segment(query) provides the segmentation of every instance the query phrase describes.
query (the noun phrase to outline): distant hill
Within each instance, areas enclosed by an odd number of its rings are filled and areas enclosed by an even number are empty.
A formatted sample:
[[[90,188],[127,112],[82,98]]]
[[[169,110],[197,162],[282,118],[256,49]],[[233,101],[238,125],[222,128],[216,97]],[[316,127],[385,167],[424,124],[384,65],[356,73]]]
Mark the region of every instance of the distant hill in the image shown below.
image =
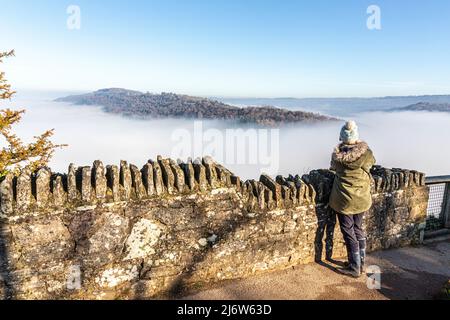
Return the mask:
[[[217,98],[218,100],[228,104],[239,105],[272,105],[277,107],[286,108],[290,110],[300,110],[320,113],[338,117],[350,117],[356,113],[367,112],[387,111],[395,108],[399,108],[419,103],[444,104],[450,104],[450,95],[423,95],[421,96],[393,96],[369,98],[277,98]]]
[[[87,94],[70,96],[57,99],[57,101],[68,102],[79,105],[95,105],[102,106],[106,112],[121,114],[127,116],[155,118],[188,118],[195,119],[228,120],[246,123],[253,123],[261,125],[272,126],[287,123],[332,121],[338,119],[310,112],[295,111],[277,108],[269,106],[255,107],[238,107],[229,105],[215,100],[171,93],[152,94],[122,89],[103,89]]]
[[[429,103],[422,102],[414,104],[404,107],[391,109],[390,111],[418,111],[439,112],[450,112],[450,103]]]

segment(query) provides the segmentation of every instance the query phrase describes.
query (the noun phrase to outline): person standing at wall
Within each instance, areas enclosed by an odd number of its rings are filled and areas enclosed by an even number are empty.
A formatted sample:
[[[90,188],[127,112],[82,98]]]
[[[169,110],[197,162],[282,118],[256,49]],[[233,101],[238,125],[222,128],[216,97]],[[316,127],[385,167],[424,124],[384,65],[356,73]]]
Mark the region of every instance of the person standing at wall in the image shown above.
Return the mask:
[[[359,140],[358,127],[354,121],[348,121],[342,129],[340,135],[341,144],[336,147],[332,155],[331,170],[335,172],[335,178],[329,204],[330,208],[336,212],[347,250],[348,256],[348,263],[346,267],[338,270],[343,274],[357,278],[364,272],[364,268],[366,252],[366,237],[363,227],[363,220],[364,214],[372,207],[371,186],[371,179],[370,170],[376,162],[373,153],[366,142]]]

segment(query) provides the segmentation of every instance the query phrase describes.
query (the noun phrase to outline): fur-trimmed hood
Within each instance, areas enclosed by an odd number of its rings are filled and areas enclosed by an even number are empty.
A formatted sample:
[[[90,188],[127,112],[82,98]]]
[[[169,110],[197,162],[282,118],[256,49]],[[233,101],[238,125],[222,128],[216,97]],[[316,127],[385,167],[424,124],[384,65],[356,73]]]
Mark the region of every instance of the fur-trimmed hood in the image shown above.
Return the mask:
[[[369,149],[369,147],[367,143],[363,141],[359,141],[359,142],[353,145],[341,144],[336,147],[333,153],[332,158],[332,162],[338,162],[346,164],[352,163],[360,159]]]

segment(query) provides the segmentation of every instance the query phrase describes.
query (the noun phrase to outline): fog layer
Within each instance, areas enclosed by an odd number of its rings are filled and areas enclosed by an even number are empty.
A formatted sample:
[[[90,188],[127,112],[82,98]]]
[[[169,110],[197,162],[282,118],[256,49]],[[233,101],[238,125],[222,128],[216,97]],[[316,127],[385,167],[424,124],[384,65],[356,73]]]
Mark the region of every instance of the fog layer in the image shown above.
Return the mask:
[[[104,113],[100,107],[84,106],[75,106],[51,101],[56,96],[48,95],[41,95],[32,97],[17,97],[8,104],[2,102],[1,108],[10,107],[16,109],[24,107],[27,111],[17,129],[17,133],[26,141],[47,129],[55,128],[54,142],[67,144],[70,146],[56,152],[51,164],[53,171],[66,172],[69,164],[84,165],[91,165],[94,160],[100,159],[106,164],[118,164],[122,159],[141,166],[148,160],[159,155],[167,157],[196,157],[212,153],[214,157],[243,178],[257,178],[263,170],[272,175],[281,174],[301,174],[317,168],[328,168],[333,147],[337,144],[341,123],[306,125],[299,124],[283,127],[278,131],[253,131],[251,127],[239,126],[244,131],[236,131],[237,126],[226,122],[210,121],[196,122],[192,120],[138,120]],[[359,123],[361,138],[369,143],[373,150],[379,164],[388,167],[397,167],[420,170],[430,175],[450,175],[450,149],[447,145],[450,137],[450,114],[421,112],[405,113],[370,112],[358,114],[352,118]],[[227,138],[228,132],[243,134],[249,137],[256,133],[256,140],[251,138],[244,151],[235,145],[242,142]],[[252,150],[238,161],[227,160],[227,155],[233,154],[237,157],[248,150]],[[255,156],[255,151],[260,153]]]

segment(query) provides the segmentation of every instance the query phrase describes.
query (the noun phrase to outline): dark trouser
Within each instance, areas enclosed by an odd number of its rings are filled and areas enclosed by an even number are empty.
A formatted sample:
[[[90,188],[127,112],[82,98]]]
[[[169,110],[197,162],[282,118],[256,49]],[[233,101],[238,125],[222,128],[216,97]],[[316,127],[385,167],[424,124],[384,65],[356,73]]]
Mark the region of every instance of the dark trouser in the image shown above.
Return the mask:
[[[364,264],[365,260],[366,248],[366,236],[362,228],[364,213],[359,214],[355,215],[348,215],[337,213],[340,225],[341,231],[343,235],[347,249],[349,262],[351,266],[356,268],[360,267],[361,263]]]

